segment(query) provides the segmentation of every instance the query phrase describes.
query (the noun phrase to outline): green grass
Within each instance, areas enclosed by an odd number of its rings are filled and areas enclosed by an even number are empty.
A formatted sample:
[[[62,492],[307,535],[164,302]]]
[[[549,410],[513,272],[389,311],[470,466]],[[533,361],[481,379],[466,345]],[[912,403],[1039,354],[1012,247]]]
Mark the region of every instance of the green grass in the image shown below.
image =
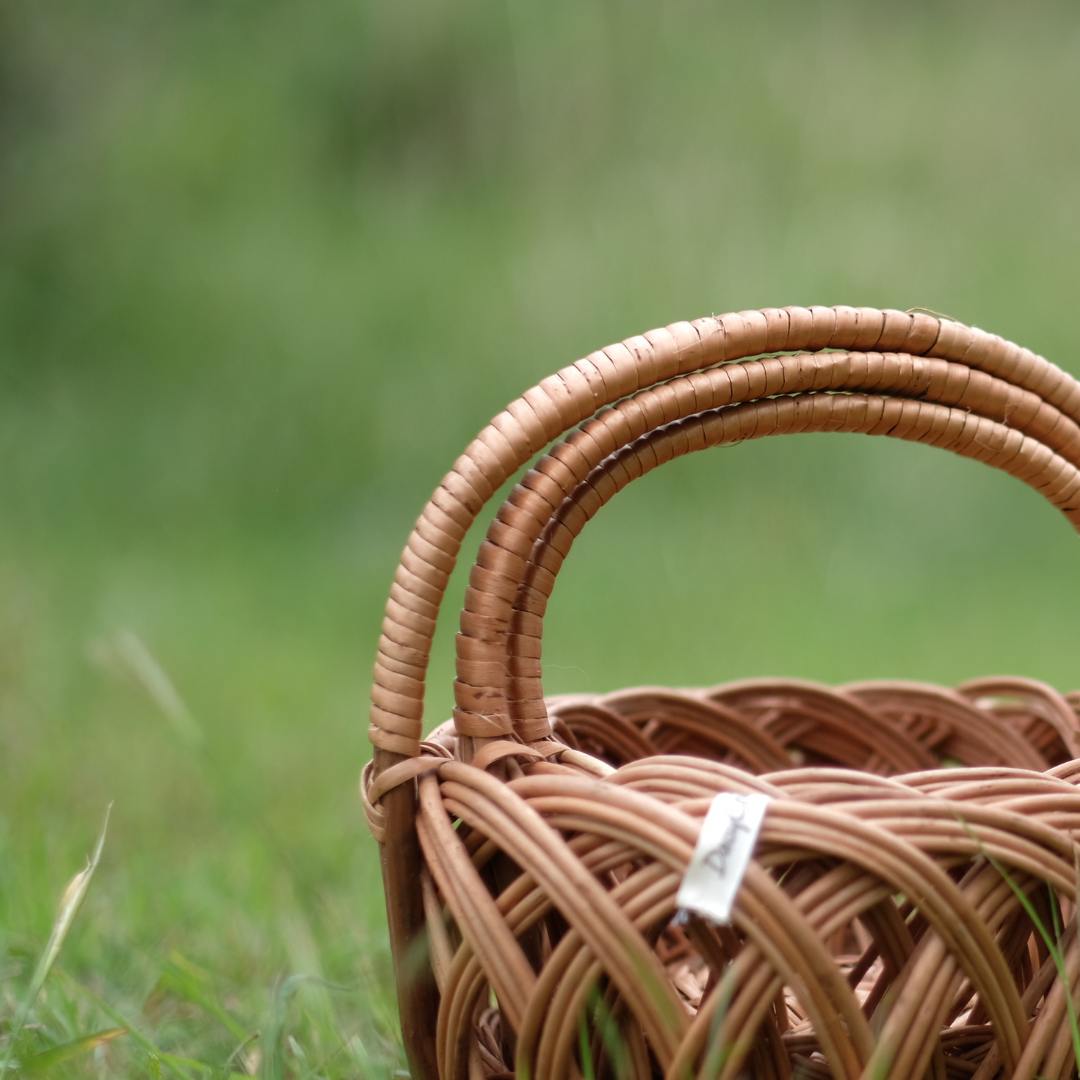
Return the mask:
[[[932,307],[1022,340],[1074,370],[1078,140],[1068,114],[1080,85],[1080,20],[1071,4],[763,5],[737,13],[699,4],[387,5],[364,3],[186,5],[12,1],[0,7],[0,939],[0,1047],[26,997],[65,885],[90,852],[106,805],[114,803],[108,843],[86,899],[15,1047],[62,1076],[381,1076],[400,1068],[376,859],[354,792],[367,747],[365,697],[383,598],[408,527],[439,475],[483,421],[542,374],[603,343],[672,319],[761,304],[828,302]],[[1075,544],[1069,529],[1021,485],[927,449],[847,438],[806,437],[686,459],[634,486],[581,539],[553,601],[546,655],[548,689],[604,688],[648,680],[690,684],[771,672],[833,680],[890,675],[949,681],[1004,670],[1076,686]],[[451,666],[446,628],[433,665],[430,716],[446,715]]]
[[[1080,1071],[1080,1027],[1075,1006],[1076,990],[1070,984],[1063,942],[1063,930],[1058,897],[1051,886],[1047,885],[1046,891],[1053,926],[1048,929],[1027,893],[1000,861],[983,851],[984,855],[994,868],[1005,880],[1042,941],[1053,963],[1064,992],[1067,1021],[1071,1038],[1074,1063]]]

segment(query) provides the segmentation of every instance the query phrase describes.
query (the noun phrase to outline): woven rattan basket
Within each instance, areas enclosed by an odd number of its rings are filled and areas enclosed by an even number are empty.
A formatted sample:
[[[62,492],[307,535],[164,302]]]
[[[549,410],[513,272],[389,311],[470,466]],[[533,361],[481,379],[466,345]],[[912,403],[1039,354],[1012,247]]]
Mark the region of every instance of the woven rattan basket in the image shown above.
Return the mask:
[[[929,443],[1000,468],[1036,488],[1080,529],[1080,383],[1042,358],[983,331],[921,313],[818,306],[745,312],[672,325],[597,352],[546,379],[498,415],[459,458],[421,514],[394,579],[377,659],[371,711],[375,757],[364,773],[364,801],[381,853],[403,1033],[415,1077],[976,1077],[1075,1077],[1073,989],[1080,984],[1076,858],[1080,811],[1080,699],[1027,680],[994,678],[950,689],[910,683],[864,683],[834,689],[792,681],[751,681],[695,692],[655,689],[545,700],[540,681],[542,620],[558,571],[577,534],[610,497],[654,466],[692,451],[761,436],[813,431],[861,432]],[[728,926],[679,911],[676,897],[713,798],[722,792],[762,792],[771,797]],[[421,738],[424,679],[439,606],[466,532],[499,486],[542,452],[492,520],[470,576],[458,641],[454,719]]]

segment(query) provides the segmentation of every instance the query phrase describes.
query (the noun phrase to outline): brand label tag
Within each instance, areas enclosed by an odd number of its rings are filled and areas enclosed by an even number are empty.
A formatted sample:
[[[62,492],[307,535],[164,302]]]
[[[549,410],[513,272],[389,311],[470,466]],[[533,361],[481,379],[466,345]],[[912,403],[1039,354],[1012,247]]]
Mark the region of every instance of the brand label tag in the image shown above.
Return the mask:
[[[761,793],[726,793],[717,794],[712,802],[703,823],[693,855],[677,896],[679,910],[699,914],[719,924],[730,924],[733,905],[754,849],[770,797]]]

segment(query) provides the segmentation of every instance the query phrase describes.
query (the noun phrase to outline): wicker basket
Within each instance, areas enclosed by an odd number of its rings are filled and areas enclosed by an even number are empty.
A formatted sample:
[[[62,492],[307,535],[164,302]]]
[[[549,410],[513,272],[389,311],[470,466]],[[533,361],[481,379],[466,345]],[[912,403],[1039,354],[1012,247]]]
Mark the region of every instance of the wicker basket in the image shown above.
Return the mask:
[[[672,325],[594,353],[545,380],[497,416],[457,461],[426,507],[404,551],[389,599],[375,671],[371,716],[375,757],[364,773],[364,805],[380,846],[404,1040],[416,1077],[976,1077],[1069,1077],[1077,1075],[1073,989],[1080,981],[1076,864],[1080,806],[1080,698],[1021,679],[990,679],[950,689],[910,683],[866,683],[834,689],[791,681],[749,681],[696,692],[649,689],[545,700],[540,679],[542,619],[557,573],[576,535],[613,494],[660,463],[698,449],[787,432],[839,431],[886,435],[936,445],[1007,471],[1041,492],[1080,529],[1080,383],[1038,356],[982,331],[922,313],[817,307],[752,311]],[[680,910],[676,898],[715,795],[758,791],[771,797],[727,926]],[[457,644],[454,718],[422,740],[422,695],[436,616],[464,536],[489,498],[519,469],[559,438],[522,478],[492,522],[471,573]]]

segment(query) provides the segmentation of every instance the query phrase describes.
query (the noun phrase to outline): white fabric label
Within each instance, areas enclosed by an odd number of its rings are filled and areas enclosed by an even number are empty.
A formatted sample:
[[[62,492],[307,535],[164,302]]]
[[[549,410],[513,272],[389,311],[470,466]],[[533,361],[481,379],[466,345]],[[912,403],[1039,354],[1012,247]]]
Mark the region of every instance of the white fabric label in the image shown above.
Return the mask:
[[[677,896],[677,905],[681,910],[697,913],[725,926],[730,922],[733,905],[753,852],[770,797],[760,793],[726,793],[717,794],[712,802],[703,823],[692,858]]]

